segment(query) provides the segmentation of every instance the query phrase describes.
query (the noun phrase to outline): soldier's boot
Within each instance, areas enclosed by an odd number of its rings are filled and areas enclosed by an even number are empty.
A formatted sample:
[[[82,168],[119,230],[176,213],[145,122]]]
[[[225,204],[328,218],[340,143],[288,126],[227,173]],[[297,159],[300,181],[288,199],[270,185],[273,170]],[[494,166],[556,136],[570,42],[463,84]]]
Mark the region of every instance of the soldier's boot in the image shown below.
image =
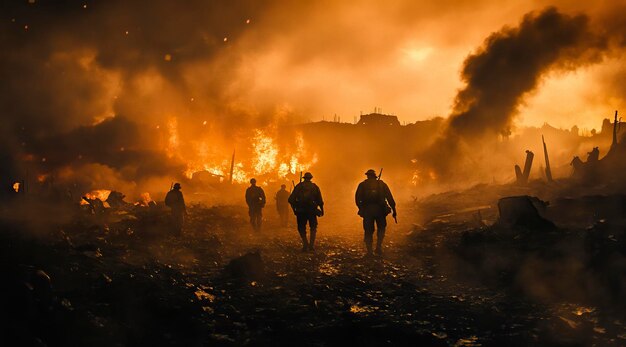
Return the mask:
[[[366,256],[371,256],[372,254],[372,242],[370,241],[366,241],[366,244],[367,252]]]
[[[301,238],[302,242],[302,252],[306,252],[309,248],[308,242],[305,233],[300,233]]]
[[[382,245],[385,233],[385,229],[383,228],[382,228],[378,230],[377,235],[377,240],[376,247],[375,251],[376,255],[381,256],[382,254]]]
[[[381,256],[382,254],[382,240],[377,240],[377,244],[375,250],[375,254]]]
[[[313,229],[310,232],[310,239],[308,247],[309,252],[310,251],[314,251],[314,245],[316,237],[316,231],[317,230]]]

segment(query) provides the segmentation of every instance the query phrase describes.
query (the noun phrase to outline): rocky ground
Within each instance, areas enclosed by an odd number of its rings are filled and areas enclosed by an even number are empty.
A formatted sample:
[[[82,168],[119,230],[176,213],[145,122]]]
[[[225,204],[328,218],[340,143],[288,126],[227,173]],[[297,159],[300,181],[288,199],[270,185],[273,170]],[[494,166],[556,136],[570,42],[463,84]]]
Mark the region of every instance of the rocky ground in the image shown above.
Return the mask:
[[[19,345],[51,346],[204,345],[291,345],[314,346],[355,344],[364,345],[440,345],[444,346],[521,345],[626,345],[626,318],[623,310],[567,300],[542,301],[475,277],[472,271],[463,274],[462,257],[455,256],[454,245],[467,227],[463,225],[440,224],[432,229],[417,227],[406,209],[400,224],[390,226],[383,258],[364,258],[362,240],[358,217],[330,215],[321,219],[316,253],[302,253],[295,229],[278,227],[271,210],[266,212],[267,220],[262,233],[252,234],[246,222],[246,211],[240,207],[195,207],[191,208],[184,236],[179,238],[163,235],[159,218],[150,219],[152,227],[140,226],[142,219],[95,226],[84,221],[56,227],[45,237],[25,237],[16,223],[3,225],[1,248],[3,272],[8,280],[2,283],[4,341],[19,341]],[[248,261],[230,262],[245,254]]]

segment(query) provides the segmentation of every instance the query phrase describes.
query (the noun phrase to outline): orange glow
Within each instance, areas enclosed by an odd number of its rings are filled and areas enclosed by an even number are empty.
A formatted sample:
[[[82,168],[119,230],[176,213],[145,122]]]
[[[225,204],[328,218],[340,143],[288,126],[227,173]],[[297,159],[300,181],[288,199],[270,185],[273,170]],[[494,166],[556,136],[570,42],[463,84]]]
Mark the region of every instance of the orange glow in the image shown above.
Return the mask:
[[[20,183],[19,182],[15,182],[12,187],[15,192],[19,192],[20,187]]]
[[[178,126],[178,122],[176,118],[171,118],[167,124],[168,136],[169,134],[168,140],[167,153],[169,157],[173,156],[177,153],[179,146]]]
[[[279,145],[279,140],[273,133],[271,129],[257,129],[247,138],[246,138],[237,145],[248,150],[238,152],[233,168],[232,177],[233,183],[247,183],[250,178],[263,176],[269,179],[287,179],[289,175],[294,175],[300,171],[306,171],[318,161],[316,153],[309,154],[303,136],[300,132],[295,132],[295,138],[291,140],[291,145]],[[188,178],[192,178],[194,173],[204,171],[220,177],[220,181],[230,180],[231,159],[221,152],[221,147],[211,144],[207,139],[196,142],[191,153],[182,154],[171,151],[172,146],[168,146],[168,154],[177,155],[184,159],[187,164],[185,174]]]
[[[94,190],[90,192],[85,194],[84,196],[89,199],[98,199],[102,201],[106,201],[112,190],[108,190],[100,189],[98,190]],[[85,200],[81,200],[80,204],[83,205],[89,204]]]
[[[148,206],[150,202],[154,201],[153,200],[150,195],[149,192],[145,192],[140,194],[140,200],[134,205],[144,206]]]
[[[254,166],[254,174],[261,174],[272,171],[277,167],[276,158],[278,154],[278,150],[275,145],[273,139],[270,137],[266,136],[264,132],[260,130],[256,130],[253,145],[254,151],[256,155]]]

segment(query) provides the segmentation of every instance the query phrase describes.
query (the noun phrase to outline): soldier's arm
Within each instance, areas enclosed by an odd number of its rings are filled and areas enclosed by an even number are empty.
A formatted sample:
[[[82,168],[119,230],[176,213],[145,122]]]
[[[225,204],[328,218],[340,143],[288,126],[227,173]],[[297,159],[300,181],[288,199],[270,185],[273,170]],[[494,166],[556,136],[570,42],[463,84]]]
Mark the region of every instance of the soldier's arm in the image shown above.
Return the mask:
[[[294,188],[288,199],[288,201],[290,205],[294,205],[296,201],[295,200],[297,195],[296,195],[299,190],[300,185],[299,184],[294,187]]]
[[[317,193],[319,202],[319,206],[323,208],[324,203],[323,200],[320,188],[317,185],[316,187],[317,189]]]
[[[360,196],[361,196],[362,184],[359,184],[355,193],[355,202],[358,208],[359,207],[360,209],[361,205],[361,201]]]
[[[394,199],[390,190],[390,189],[386,183],[384,183],[385,199],[386,197],[387,201],[392,209],[395,211],[396,203]]]
[[[261,194],[262,203],[266,203],[266,197],[263,189],[261,188],[259,188],[261,191],[260,190]]]

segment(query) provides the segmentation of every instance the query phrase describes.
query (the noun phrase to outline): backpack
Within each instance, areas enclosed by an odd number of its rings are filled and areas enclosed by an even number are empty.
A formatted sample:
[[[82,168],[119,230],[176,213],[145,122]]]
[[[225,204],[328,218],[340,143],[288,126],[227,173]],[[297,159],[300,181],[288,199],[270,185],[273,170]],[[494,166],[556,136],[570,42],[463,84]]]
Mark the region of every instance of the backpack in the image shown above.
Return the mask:
[[[303,183],[300,187],[296,201],[299,205],[303,207],[308,206],[314,206],[315,204],[316,192],[315,185],[311,183],[309,184],[305,184]]]
[[[383,196],[383,189],[380,181],[377,180],[373,182],[366,181],[363,188],[362,199],[363,203],[368,204],[375,204],[380,203],[384,201]]]

